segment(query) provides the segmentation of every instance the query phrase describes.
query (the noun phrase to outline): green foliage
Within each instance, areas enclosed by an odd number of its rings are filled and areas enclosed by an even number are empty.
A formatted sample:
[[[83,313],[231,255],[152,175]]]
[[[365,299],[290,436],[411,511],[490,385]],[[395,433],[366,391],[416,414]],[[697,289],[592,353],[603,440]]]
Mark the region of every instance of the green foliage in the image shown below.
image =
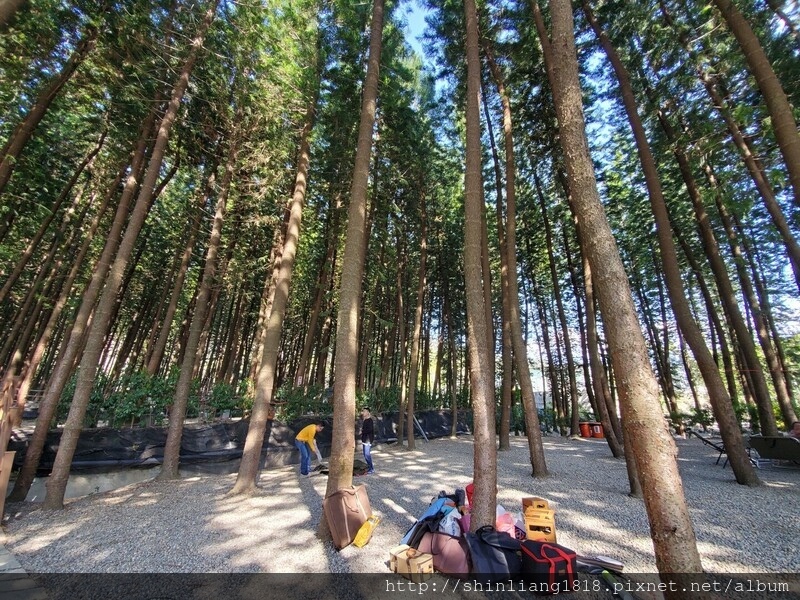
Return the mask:
[[[135,372],[125,376],[119,381],[109,399],[107,408],[109,425],[116,427],[144,424],[161,425],[165,423],[167,407],[172,403],[179,374],[178,369],[173,369],[166,377],[150,376],[144,371]]]
[[[242,415],[252,409],[253,401],[252,394],[249,393],[249,381],[240,381],[238,385],[234,385],[224,382],[217,382],[212,388],[208,402],[208,406],[213,409],[215,415],[218,416],[224,411],[229,410],[231,415]]]
[[[98,420],[104,419],[110,408],[112,406],[106,398],[105,391],[108,385],[109,381],[107,377],[104,373],[100,372],[94,383],[91,393],[89,403],[83,421],[83,427],[96,427]],[[56,412],[56,422],[51,425],[63,424],[67,419],[70,409],[70,405],[75,392],[77,381],[77,374],[74,374],[70,379],[61,394]]]

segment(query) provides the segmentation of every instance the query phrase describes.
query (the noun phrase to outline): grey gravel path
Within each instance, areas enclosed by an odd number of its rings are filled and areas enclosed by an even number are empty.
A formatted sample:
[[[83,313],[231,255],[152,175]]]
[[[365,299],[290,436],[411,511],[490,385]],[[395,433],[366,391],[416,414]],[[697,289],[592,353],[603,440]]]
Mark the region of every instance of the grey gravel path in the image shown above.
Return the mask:
[[[339,552],[316,536],[326,482],[324,475],[301,479],[295,465],[262,473],[259,493],[251,497],[227,497],[236,475],[196,475],[172,483],[150,481],[69,501],[64,511],[46,511],[30,503],[8,505],[5,545],[29,573],[387,573],[387,555],[439,490],[465,486],[472,478],[472,438],[467,436],[454,440],[419,441],[414,453],[386,445],[373,450],[377,474],[356,478],[357,483],[366,483],[373,511],[383,518],[370,543],[362,549],[351,546]],[[624,561],[628,572],[650,573],[656,570],[643,502],[628,497],[625,464],[612,458],[604,440],[546,437],[545,448],[550,477],[540,480],[531,479],[526,440],[513,437],[511,451],[499,453],[499,501],[507,510],[519,511],[521,497],[536,495],[548,499],[555,508],[558,542],[584,554],[604,554]],[[694,438],[678,440],[679,464],[705,571],[733,573],[799,573],[800,569],[800,469],[767,467],[758,471],[765,485],[754,489],[735,484],[730,468],[715,465],[716,454]]]

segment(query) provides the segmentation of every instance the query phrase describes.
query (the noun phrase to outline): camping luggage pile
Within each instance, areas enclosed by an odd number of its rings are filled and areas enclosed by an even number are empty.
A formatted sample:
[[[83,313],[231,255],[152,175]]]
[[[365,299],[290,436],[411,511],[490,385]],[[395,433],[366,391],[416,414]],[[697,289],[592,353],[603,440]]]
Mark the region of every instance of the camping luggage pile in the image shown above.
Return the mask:
[[[496,523],[492,526],[484,526],[474,532],[470,532],[470,511],[472,484],[463,490],[457,488],[454,493],[440,492],[405,535],[399,546],[390,550],[389,564],[392,571],[416,582],[423,581],[437,572],[450,576],[474,579],[487,582],[506,582],[510,579],[525,581],[529,590],[550,594],[575,590],[577,570],[579,563],[585,570],[613,568],[617,572],[622,570],[622,564],[602,556],[602,563],[581,562],[575,551],[560,545],[556,541],[555,512],[546,499],[536,497],[522,498],[522,512],[512,513],[498,505]]]

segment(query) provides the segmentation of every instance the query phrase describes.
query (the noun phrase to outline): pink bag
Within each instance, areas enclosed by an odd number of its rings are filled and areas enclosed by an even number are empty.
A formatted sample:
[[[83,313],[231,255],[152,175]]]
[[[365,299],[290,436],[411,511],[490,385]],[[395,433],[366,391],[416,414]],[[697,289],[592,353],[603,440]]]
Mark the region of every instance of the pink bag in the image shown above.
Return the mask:
[[[445,574],[458,576],[470,573],[467,545],[462,537],[455,537],[439,532],[426,532],[423,536],[418,547],[419,551],[433,555],[433,565],[435,570]]]
[[[515,525],[513,516],[509,513],[503,513],[497,517],[496,522],[495,528],[498,532],[502,532],[506,533],[512,537],[515,537]]]

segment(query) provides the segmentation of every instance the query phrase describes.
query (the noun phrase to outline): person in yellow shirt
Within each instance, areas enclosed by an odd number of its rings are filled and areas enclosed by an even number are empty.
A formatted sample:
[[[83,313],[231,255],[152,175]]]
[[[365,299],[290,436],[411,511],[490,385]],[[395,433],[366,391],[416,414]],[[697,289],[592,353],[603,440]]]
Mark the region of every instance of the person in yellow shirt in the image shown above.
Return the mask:
[[[301,461],[300,474],[306,476],[310,475],[311,451],[315,453],[320,464],[322,460],[321,454],[315,442],[315,435],[324,429],[324,423],[319,422],[313,423],[305,427],[296,435],[295,444],[300,452]]]

